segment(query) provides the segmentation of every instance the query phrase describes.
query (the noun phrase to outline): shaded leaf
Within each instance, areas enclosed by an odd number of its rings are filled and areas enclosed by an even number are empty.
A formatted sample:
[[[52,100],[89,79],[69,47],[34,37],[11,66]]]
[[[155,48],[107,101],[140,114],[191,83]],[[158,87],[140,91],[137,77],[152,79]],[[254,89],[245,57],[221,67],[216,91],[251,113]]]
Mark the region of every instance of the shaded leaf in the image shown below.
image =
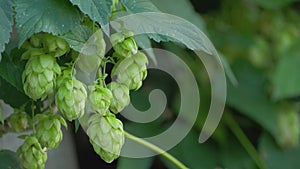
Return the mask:
[[[0,76],[4,79],[19,91],[23,93],[22,75],[23,72],[25,67],[25,61],[23,60],[21,60],[21,54],[24,52],[21,50],[16,49],[12,51],[11,56],[4,54],[3,57],[2,61],[0,63]]]
[[[260,139],[259,146],[260,153],[266,164],[269,169],[284,169],[282,168],[290,169],[294,169],[299,168],[300,164],[299,158],[300,154],[300,146],[298,145],[297,147],[290,149],[281,149],[270,136],[266,133],[264,133],[261,137]]]
[[[296,97],[300,95],[300,83],[299,68],[300,62],[299,51],[300,53],[299,46],[300,42],[299,40],[297,44],[296,42],[294,48],[290,49],[285,55],[287,56],[282,56],[279,61],[275,69],[275,72],[273,78],[273,82],[274,88],[273,97],[276,99],[281,99],[293,97]]]
[[[14,108],[20,108],[21,106],[31,100],[23,93],[19,91],[5,80],[4,79],[0,77],[0,99],[1,99],[6,103],[13,107]]]
[[[0,168],[3,169],[22,169],[22,167],[20,159],[16,156],[16,153],[9,150],[1,150],[0,153]]]
[[[253,0],[257,5],[261,6],[261,7],[274,9],[275,8],[280,8],[288,5],[292,3],[293,2],[299,1],[297,0]]]
[[[150,169],[153,159],[153,157],[149,158],[132,158],[120,157],[118,160],[117,169],[126,169],[131,168],[146,169]]]
[[[59,36],[68,42],[71,48],[78,52],[82,52],[81,51],[84,45],[89,39],[93,34],[93,33],[87,26],[83,26],[82,25],[78,26],[71,31],[62,36]]]
[[[249,64],[244,61],[237,61],[232,67],[237,78],[238,84],[237,86],[233,86],[232,84],[228,84],[228,90],[227,101],[228,105],[234,108],[246,116],[250,118],[256,122],[260,125],[266,130],[273,134],[274,137],[276,137],[278,129],[276,125],[277,123],[277,114],[278,112],[277,105],[269,99],[264,91],[264,86],[265,80],[262,72],[253,68]]]
[[[1,54],[4,50],[5,48],[5,44],[9,42],[10,34],[11,30],[12,32],[13,16],[13,10],[12,5],[13,7],[13,1],[11,0],[3,0],[1,1],[0,2],[0,39],[0,62],[1,60]]]
[[[218,167],[219,159],[219,157],[215,148],[209,143],[204,143],[200,144],[198,141],[198,136],[196,132],[195,131],[191,131],[178,145],[169,151],[172,155],[180,161],[189,168],[201,169],[216,168]],[[167,159],[164,158],[166,157],[161,157],[162,161],[171,169],[176,169],[179,167],[177,167]]]
[[[77,26],[80,22],[82,18],[78,10],[69,1],[51,0],[30,0],[32,1],[24,0],[16,0],[16,22],[17,28],[20,38],[19,42],[19,46],[21,46],[25,40],[35,33],[42,32],[40,31],[51,33],[55,35],[59,35],[63,34]]]

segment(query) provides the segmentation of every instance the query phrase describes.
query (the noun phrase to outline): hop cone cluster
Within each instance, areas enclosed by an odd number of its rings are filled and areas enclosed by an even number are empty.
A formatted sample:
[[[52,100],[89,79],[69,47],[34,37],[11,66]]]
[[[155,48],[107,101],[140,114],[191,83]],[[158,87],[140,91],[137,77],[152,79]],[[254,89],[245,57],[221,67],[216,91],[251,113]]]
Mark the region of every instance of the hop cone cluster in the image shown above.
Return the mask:
[[[24,131],[29,125],[30,119],[29,115],[28,115],[25,113],[14,113],[10,115],[9,120],[9,121],[11,125],[11,129],[12,127],[13,131],[18,132]]]
[[[56,149],[62,140],[63,135],[61,129],[61,124],[62,124],[66,127],[67,125],[64,119],[60,116],[56,114],[57,115],[50,115],[52,114],[47,115],[43,114],[44,115],[40,115],[40,118],[38,123],[36,127],[36,136],[40,143],[43,148],[45,147],[48,149]],[[39,115],[35,116],[38,117],[38,116]]]
[[[114,82],[110,82],[112,83],[108,84],[107,88],[111,90],[113,97],[111,101],[110,107],[109,108],[112,112],[116,114],[123,110],[130,102],[129,90],[127,86]]]
[[[67,69],[63,71],[63,76],[58,79],[58,85],[59,87],[55,98],[55,102],[58,108],[67,120],[71,121],[80,117],[83,115],[86,103],[87,96],[87,92],[84,84],[76,79],[75,78],[72,74],[71,69]]]
[[[124,136],[123,125],[121,121],[116,118],[113,114],[109,113],[107,116],[103,116],[99,114],[95,114],[90,117],[89,122],[89,126],[87,132],[88,135],[95,151],[102,159],[108,163],[110,163],[115,159],[119,157],[121,149],[124,143]]]
[[[45,163],[47,159],[47,154],[41,147],[41,146],[36,137],[32,136],[28,136],[25,140],[22,146],[19,147],[16,153],[21,158],[24,169],[44,169]]]
[[[26,64],[25,69],[23,72],[22,77],[23,87],[26,95],[27,95],[34,100],[43,99],[48,96],[52,94],[55,86],[55,82],[56,78],[61,72],[61,70],[54,57],[50,55],[46,54],[44,54],[42,50],[37,49],[35,50],[30,50],[29,53],[30,57]]]
[[[127,30],[128,31],[124,31],[121,33],[115,33],[110,36],[110,40],[114,49],[115,53],[115,55],[120,57],[123,58],[129,57],[132,55],[137,53],[138,48],[133,36],[135,34],[131,31]]]
[[[96,112],[102,114],[100,115],[105,115],[107,112],[111,103],[111,101],[113,97],[112,93],[109,89],[99,85],[94,85],[96,86],[90,86],[90,90],[89,99],[91,108],[93,112]]]
[[[132,55],[132,56],[119,61],[115,66],[112,74],[113,78],[115,76],[118,83],[126,85],[130,90],[135,90],[139,89],[142,85],[142,81],[146,78],[147,74],[147,68],[148,60],[144,53],[140,52],[135,53],[137,54]]]

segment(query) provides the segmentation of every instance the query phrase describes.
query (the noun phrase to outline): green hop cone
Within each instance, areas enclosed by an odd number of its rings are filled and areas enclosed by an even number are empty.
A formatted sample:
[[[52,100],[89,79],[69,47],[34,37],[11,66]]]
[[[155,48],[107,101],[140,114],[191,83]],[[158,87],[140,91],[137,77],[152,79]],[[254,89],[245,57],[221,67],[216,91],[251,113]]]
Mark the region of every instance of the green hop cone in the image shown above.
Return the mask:
[[[140,52],[137,52],[136,54],[124,59],[119,61],[115,66],[112,72],[112,78],[116,78],[116,82],[126,85],[130,90],[135,90],[139,89],[142,85],[142,81],[146,78],[147,74],[147,68],[148,60],[144,53]]]
[[[122,147],[124,143],[124,136],[123,125],[121,121],[116,118],[113,114],[109,113],[108,114],[107,116],[101,116],[100,114],[96,114],[92,115],[89,119],[89,126],[87,130],[87,133],[90,139],[91,144],[92,144],[95,151],[102,159],[108,163],[110,163],[115,159],[119,157],[121,150]]]
[[[36,137],[32,136],[28,136],[25,140],[23,144],[18,149],[16,153],[21,158],[24,169],[44,169],[46,160],[47,160],[47,154],[41,147],[41,146]]]
[[[46,34],[42,34],[43,36],[43,44],[45,49],[47,53],[53,55],[55,57],[59,57],[63,55],[68,52],[69,52],[70,48],[68,43],[64,40],[63,39],[56,36],[54,36],[50,34],[44,33]]]
[[[55,87],[55,83],[57,75],[61,74],[61,70],[54,57],[50,55],[44,54],[43,55],[42,51],[36,50],[32,50],[32,54],[29,54],[29,59],[26,64],[25,69],[23,72],[22,77],[23,86],[25,94],[34,100],[43,99],[52,94]]]
[[[9,118],[9,122],[13,131],[15,132],[19,132],[23,131],[28,128],[28,127],[30,123],[30,119],[29,115],[28,115],[25,113],[14,113],[12,114],[11,114]]]
[[[60,116],[56,114],[57,115],[48,114],[50,115],[40,114],[41,115],[36,115],[36,117],[38,120],[39,121],[37,125],[36,126],[36,136],[40,143],[43,149],[45,147],[48,149],[53,149],[57,148],[62,140],[63,134],[61,130],[61,124],[63,124],[66,128],[67,126],[67,125],[64,119]]]
[[[113,95],[109,109],[114,113],[116,114],[123,110],[130,102],[129,90],[127,86],[114,82],[110,82],[112,83],[108,84],[107,88],[110,89]]]
[[[133,36],[135,34],[131,31],[125,31],[121,33],[115,33],[110,36],[110,40],[115,51],[115,54],[113,55],[120,56],[123,58],[129,57],[132,55],[137,53],[138,49],[138,48]]]
[[[71,73],[71,69],[67,69],[63,71],[63,76],[58,79],[58,86],[59,86],[58,90],[56,94],[55,101],[58,108],[67,120],[71,121],[80,117],[83,115],[85,108],[87,96],[87,93],[85,85],[81,82],[76,79]]]
[[[299,116],[297,112],[293,110],[288,110],[290,111],[279,112],[278,117],[278,121],[279,133],[277,139],[278,144],[282,147],[284,148],[295,147],[297,146],[299,142],[300,130],[300,125]]]
[[[96,86],[91,86],[89,87],[90,91],[89,98],[91,108],[93,112],[96,112],[102,114],[100,115],[105,115],[107,112],[109,108],[111,101],[113,97],[112,93],[109,89],[99,85],[94,85]]]

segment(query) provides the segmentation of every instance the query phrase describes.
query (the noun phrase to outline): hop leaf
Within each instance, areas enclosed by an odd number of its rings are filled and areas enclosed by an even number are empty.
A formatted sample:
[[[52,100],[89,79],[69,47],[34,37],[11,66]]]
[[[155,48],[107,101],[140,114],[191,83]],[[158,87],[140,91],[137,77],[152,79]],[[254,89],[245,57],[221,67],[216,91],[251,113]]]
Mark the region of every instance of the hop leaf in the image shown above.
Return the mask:
[[[23,56],[21,57],[25,58],[29,55],[29,59],[26,64],[25,69],[22,75],[22,77],[23,87],[26,95],[27,95],[34,100],[41,99],[39,98],[43,99],[52,94],[55,86],[55,83],[57,75],[61,73],[60,67],[59,66],[56,61],[56,60],[53,56],[44,54],[41,50],[36,49],[34,50],[29,50],[23,54],[27,56]]]
[[[45,151],[41,148],[41,146],[36,137],[32,136],[28,136],[25,140],[23,144],[18,149],[16,153],[21,158],[24,169],[44,169],[45,167],[45,163],[47,159],[47,155]]]
[[[117,82],[125,85],[130,89],[136,90],[140,88],[142,85],[142,81],[146,78],[147,74],[147,68],[148,60],[144,53],[140,52],[137,52],[136,54],[124,59],[119,61],[115,66],[112,73],[113,78],[117,78],[116,79]]]
[[[115,51],[115,55],[118,56],[125,58],[137,53],[138,48],[133,36],[135,34],[131,31],[125,31],[121,33],[116,33],[111,35],[110,38],[110,40],[112,44]]]
[[[83,115],[86,103],[87,96],[87,92],[84,84],[73,77],[71,73],[71,69],[68,69],[64,70],[63,76],[58,79],[58,82],[59,88],[56,95],[55,100],[57,107],[67,120],[71,121],[80,117]]]
[[[116,118],[113,114],[109,113],[108,114],[107,116],[102,116],[99,114],[95,114],[90,117],[89,122],[89,126],[87,132],[88,135],[95,151],[102,159],[108,163],[110,163],[115,159],[119,157],[121,149],[124,143],[124,136],[123,125],[121,121]]]
[[[56,149],[62,140],[63,135],[61,129],[61,124],[63,124],[66,128],[66,123],[64,119],[60,116],[56,114],[57,115],[53,115],[51,114],[47,115],[43,114],[44,115],[39,115],[41,116],[39,121],[36,127],[36,136],[40,143],[43,148],[45,147],[48,149]]]
[[[116,114],[123,110],[130,102],[129,90],[127,86],[114,82],[110,82],[112,83],[108,84],[107,88],[110,89],[113,95],[109,109],[114,113]]]
[[[30,121],[30,116],[25,113],[14,113],[10,115],[9,120],[10,125],[14,132],[19,132],[23,131],[27,128],[28,128]]]
[[[90,92],[89,99],[92,111],[99,113],[102,115],[105,115],[105,112],[106,114],[108,110],[112,99],[113,98],[112,93],[109,89],[102,86],[97,85],[95,86],[90,86]]]

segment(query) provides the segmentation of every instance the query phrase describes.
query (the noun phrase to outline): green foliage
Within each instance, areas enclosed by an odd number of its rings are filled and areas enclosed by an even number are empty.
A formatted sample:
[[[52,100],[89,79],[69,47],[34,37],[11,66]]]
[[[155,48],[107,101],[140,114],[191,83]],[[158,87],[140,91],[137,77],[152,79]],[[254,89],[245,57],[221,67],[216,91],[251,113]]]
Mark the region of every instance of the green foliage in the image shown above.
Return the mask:
[[[0,153],[0,168],[5,169],[22,169],[22,166],[20,160],[16,155],[16,153],[9,150],[1,150]]]
[[[80,14],[78,10],[68,1],[52,0],[35,0],[31,1],[23,0],[16,0],[16,24],[20,37],[19,42],[19,46],[21,46],[25,40],[35,33],[42,32],[46,32],[51,33],[55,35],[59,35],[63,34],[72,29],[78,25],[82,19],[82,14]],[[64,17],[57,17],[62,16]]]
[[[13,18],[13,11],[12,7],[14,3],[12,0],[9,0],[5,1],[0,1],[0,23],[1,21],[0,30],[0,62],[1,60],[1,53],[3,52],[5,48],[5,44],[8,43],[10,35],[11,30],[12,32]]]

